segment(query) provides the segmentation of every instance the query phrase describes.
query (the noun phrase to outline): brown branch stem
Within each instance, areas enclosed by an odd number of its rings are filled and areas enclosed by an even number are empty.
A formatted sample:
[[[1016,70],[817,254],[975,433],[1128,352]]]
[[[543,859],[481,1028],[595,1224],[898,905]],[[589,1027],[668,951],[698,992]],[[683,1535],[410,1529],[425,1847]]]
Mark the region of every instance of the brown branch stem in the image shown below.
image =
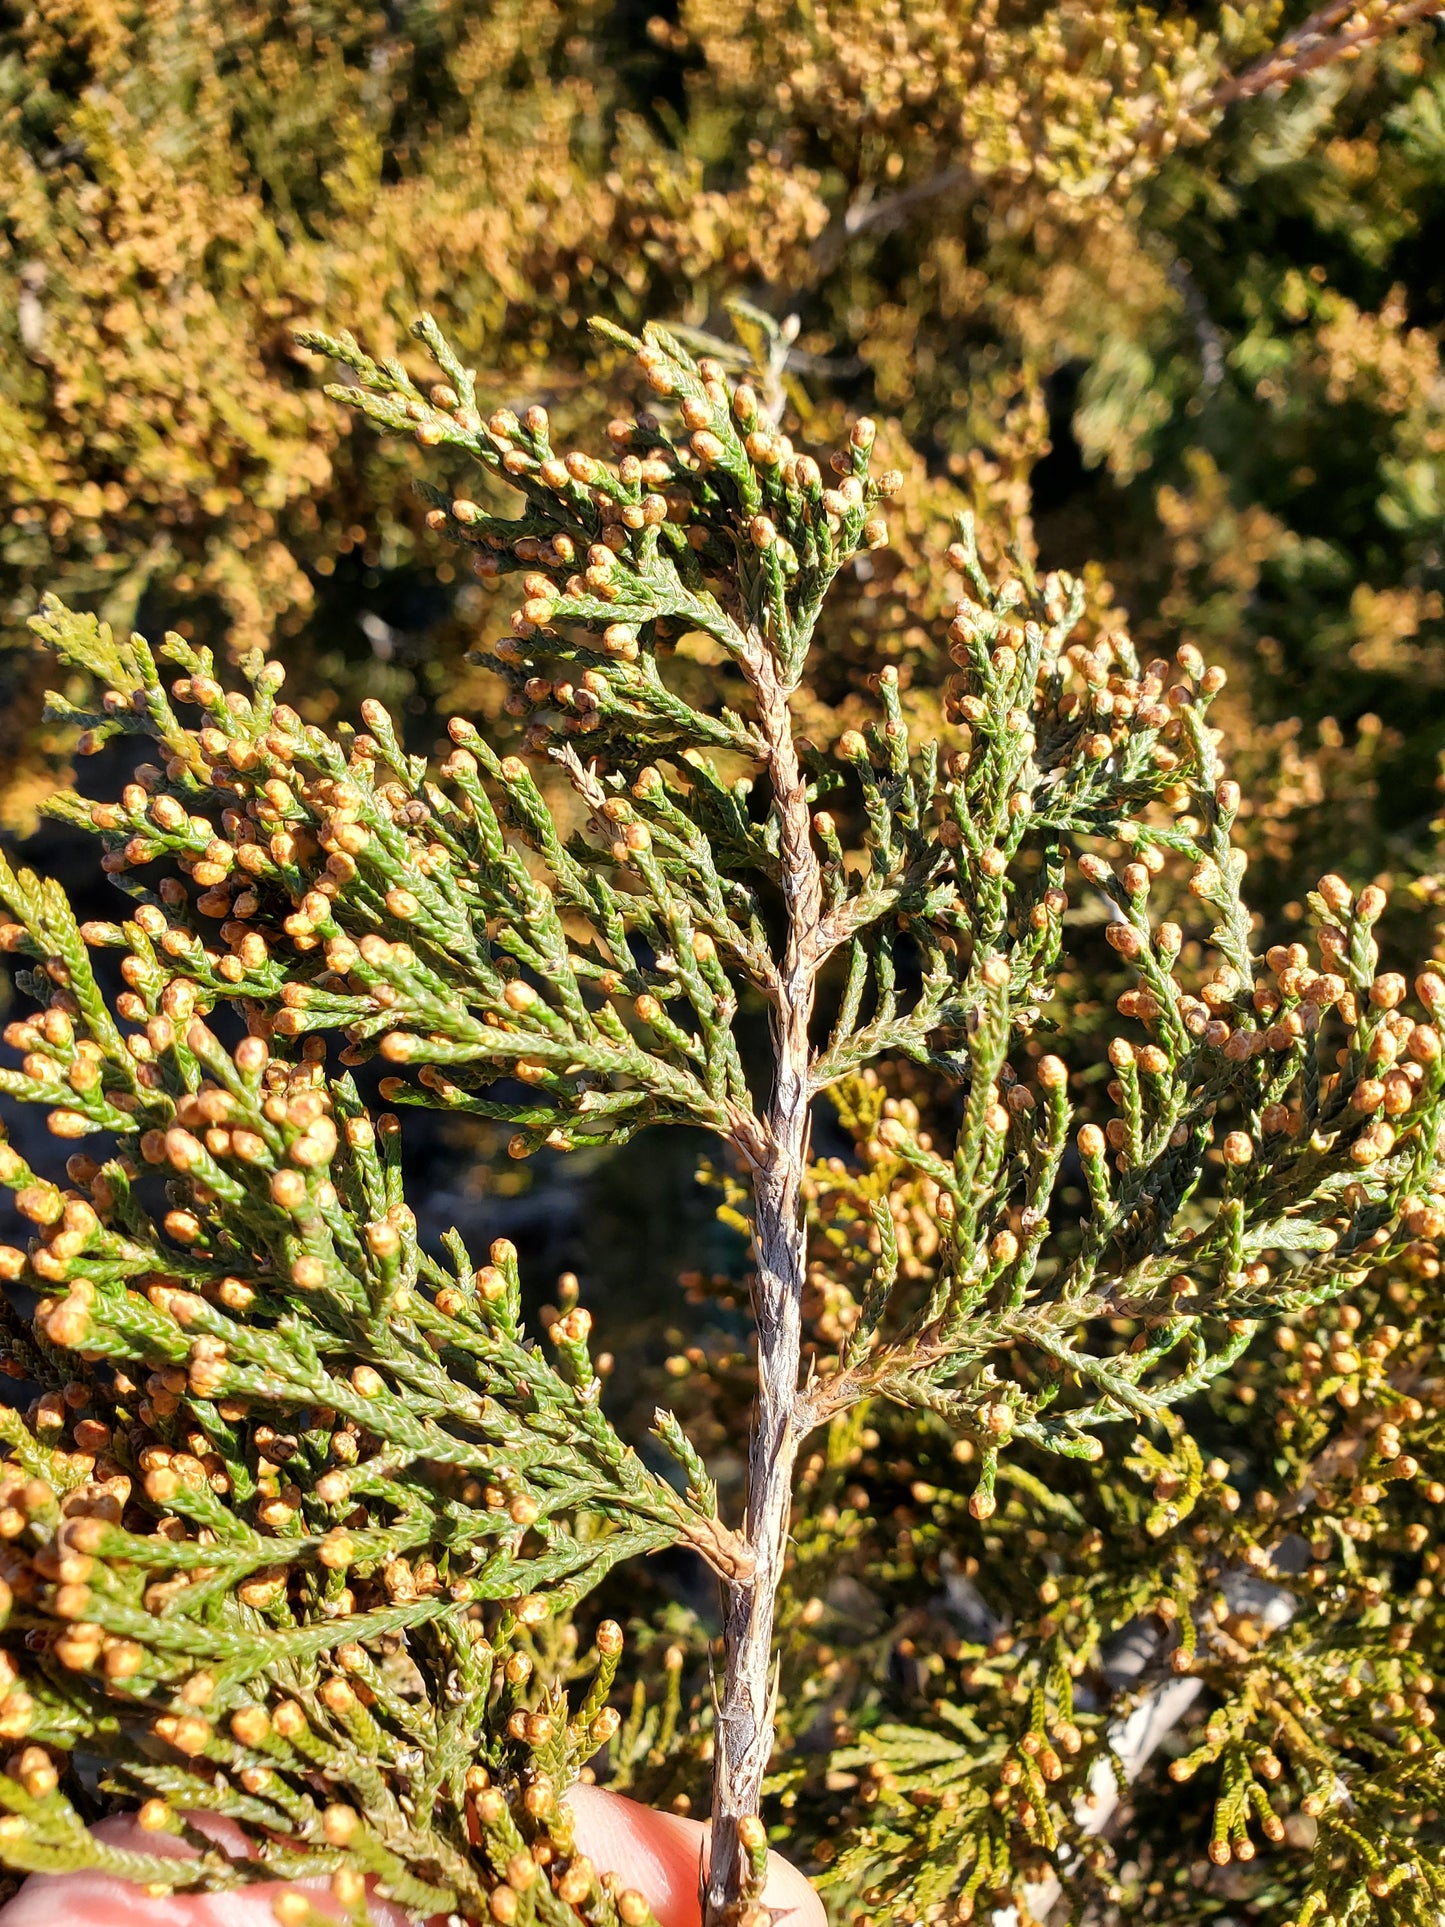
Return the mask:
[[[1441,0],[1383,0],[1369,16],[1337,33],[1332,30],[1365,9],[1335,1],[1317,11],[1271,53],[1235,77],[1220,84],[1209,97],[1210,110],[1221,110],[1231,104],[1289,84],[1324,66],[1348,57],[1367,44],[1441,11]]]
[[[712,1847],[705,1894],[707,1927],[736,1920],[746,1894],[748,1860],[739,1837],[739,1822],[757,1813],[773,1742],[773,1621],[788,1537],[793,1473],[800,1436],[797,1400],[806,1245],[801,1193],[808,1146],[810,1028],[817,971],[817,936],[822,908],[821,871],[812,840],[805,785],[792,735],[788,689],[773,650],[760,637],[748,665],[768,753],[768,768],[779,825],[787,928],[777,1001],[772,1010],[774,1078],[761,1155],[752,1158],[756,1271],[754,1307],[758,1347],[758,1389],[749,1456],[747,1508],[742,1537],[755,1562],[752,1572],[726,1583],[724,1591],[724,1672],[717,1714]]]

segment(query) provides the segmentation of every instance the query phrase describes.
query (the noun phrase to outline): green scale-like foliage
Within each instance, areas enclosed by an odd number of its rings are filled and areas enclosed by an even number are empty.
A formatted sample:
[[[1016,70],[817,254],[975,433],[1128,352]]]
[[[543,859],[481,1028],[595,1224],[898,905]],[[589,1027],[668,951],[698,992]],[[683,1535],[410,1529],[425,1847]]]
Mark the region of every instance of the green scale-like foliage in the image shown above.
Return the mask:
[[[813,1854],[840,1900],[913,1918],[937,1904],[977,1919],[1024,1887],[1038,1904],[1061,1868],[1070,1900],[1105,1917],[1198,1922],[1247,1903],[1262,1920],[1433,1922],[1440,1907],[1438,1509],[1445,1500],[1445,1444],[1433,1291],[1408,1275],[1435,1262],[1419,1248],[1384,1289],[1378,1277],[1344,1304],[1286,1319],[1189,1414],[1196,1434],[1120,1436],[1103,1466],[1062,1476],[1025,1451],[1002,1460],[996,1513],[977,1527],[967,1517],[978,1451],[932,1421],[904,1422],[881,1409],[834,1426],[808,1469],[795,1568],[780,1616],[783,1690],[797,1744],[778,1757],[773,1784],[797,1849]],[[1132,1817],[1118,1810],[1132,1780]]]
[[[1001,1476],[1085,1524],[1106,1437],[1144,1427],[1138,1462],[1197,1502],[1206,1479],[1172,1409],[1236,1367],[1263,1320],[1324,1305],[1438,1230],[1445,982],[1381,975],[1372,931],[1385,899],[1327,876],[1314,903],[1318,945],[1257,960],[1231,828],[1240,805],[1208,716],[1223,679],[1196,656],[1141,665],[1125,635],[1075,645],[1083,593],[1067,576],[987,578],[968,527],[938,563],[954,608],[945,736],[913,740],[893,672],[878,675],[876,721],[825,748],[793,738],[788,712],[829,587],[887,538],[870,421],[857,421],[829,476],[773,425],[765,380],[737,382],[659,328],[630,344],[662,411],[613,424],[607,459],[552,450],[545,410],[480,415],[471,374],[422,323],[443,378],[428,389],[344,339],[309,338],[352,372],[335,394],[378,426],[475,463],[477,497],[437,496],[432,516],[489,581],[516,572],[525,598],[496,652],[532,757],[500,757],[464,718],[438,767],[404,753],[380,704],[330,736],[278,701],[282,669],[255,657],[227,690],[207,653],[171,636],[158,651],[50,603],[36,628],[107,693],[93,715],[58,706],[92,749],[123,733],[153,746],[116,801],[53,800],[55,814],[98,832],[126,915],[79,925],[56,885],[6,869],[0,883],[36,1013],[11,1025],[7,1095],[45,1105],[57,1138],[118,1137],[115,1155],[71,1157],[64,1188],[4,1147],[0,1172],[37,1237],[3,1265],[39,1302],[8,1320],[9,1369],[41,1388],[27,1416],[6,1420],[7,1738],[26,1744],[0,1787],[0,1858],[19,1868],[97,1865],[165,1885],[327,1870],[354,1897],[364,1875],[416,1910],[609,1921],[617,1902],[573,1855],[560,1791],[613,1731],[614,1628],[576,1710],[563,1691],[576,1665],[549,1627],[625,1558],[686,1544],[735,1587],[757,1559],[678,1416],[658,1414],[659,1457],[644,1462],[603,1415],[587,1313],[565,1293],[539,1346],[522,1332],[514,1251],[422,1250],[401,1184],[396,1113],[372,1114],[350,1070],[379,1062],[381,1099],[504,1120],[515,1152],[619,1143],[647,1124],[692,1125],[725,1141],[744,1179],[770,1171],[775,1096],[739,1045],[747,1009],[769,1009],[778,1037],[821,981],[804,1076],[859,1125],[857,1170],[812,1175],[809,1212],[837,1298],[794,1399],[796,1429],[838,1439],[878,1401],[913,1408],[967,1452],[971,1519],[993,1520]],[[1121,969],[1130,1035],[1095,1037],[1116,1114],[1076,1130],[1065,1063],[1042,1049],[1074,904],[1098,913]],[[73,1753],[105,1761],[107,1787],[149,1795],[157,1827],[209,1808],[241,1821],[257,1844],[253,1859],[166,1861],[97,1843]],[[866,1078],[879,1058],[908,1061],[957,1089],[958,1121],[946,1144],[905,1106],[880,1114]],[[1184,1564],[1079,1609],[1099,1630],[1165,1595],[1190,1628],[1198,1582]],[[664,673],[671,644],[695,633],[722,652],[710,703],[684,702]],[[920,1185],[935,1245],[927,1267],[902,1266],[890,1196]],[[1030,1732],[1072,1721],[1058,1642],[1038,1677]],[[929,1838],[860,1834],[853,1858],[909,1867]],[[1183,879],[1206,959],[1151,904]],[[1086,1190],[1076,1221],[1058,1207],[1066,1166]],[[973,1878],[946,1855],[929,1899]],[[95,973],[113,951],[125,989],[110,997]],[[532,765],[560,770],[571,818]]]

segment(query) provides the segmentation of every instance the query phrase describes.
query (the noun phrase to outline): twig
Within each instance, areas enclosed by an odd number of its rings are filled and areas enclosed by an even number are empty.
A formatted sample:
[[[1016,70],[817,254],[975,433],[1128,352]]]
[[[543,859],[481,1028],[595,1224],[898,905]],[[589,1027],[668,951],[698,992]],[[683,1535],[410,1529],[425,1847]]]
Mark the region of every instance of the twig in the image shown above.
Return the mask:
[[[808,1143],[810,1029],[818,964],[817,935],[822,913],[821,868],[812,837],[805,782],[792,733],[788,685],[771,642],[757,635],[744,669],[754,687],[778,821],[787,929],[778,999],[773,1010],[774,1079],[763,1155],[753,1166],[754,1232],[757,1260],[754,1311],[758,1336],[758,1395],[750,1448],[747,1514],[742,1535],[755,1562],[752,1573],[725,1586],[723,1692],[718,1710],[712,1851],[706,1890],[707,1921],[732,1919],[747,1878],[747,1859],[738,1823],[757,1814],[773,1740],[773,1620],[786,1549],[795,1459],[802,1434],[796,1409],[806,1251],[801,1192]]]
[[[1442,11],[1440,0],[1387,0],[1368,19],[1337,34],[1332,29],[1364,9],[1337,1],[1316,11],[1303,26],[1253,66],[1217,87],[1209,98],[1209,110],[1218,110],[1277,88],[1286,87],[1321,67],[1348,56],[1375,40]]]

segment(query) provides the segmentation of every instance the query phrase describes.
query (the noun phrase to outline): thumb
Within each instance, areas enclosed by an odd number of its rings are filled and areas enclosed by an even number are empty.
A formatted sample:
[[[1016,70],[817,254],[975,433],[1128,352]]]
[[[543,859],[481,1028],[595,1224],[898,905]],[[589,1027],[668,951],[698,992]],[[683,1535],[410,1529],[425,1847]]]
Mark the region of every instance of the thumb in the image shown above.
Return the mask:
[[[613,1872],[622,1883],[642,1891],[663,1927],[700,1927],[699,1889],[705,1871],[710,1826],[683,1817],[654,1811],[624,1797],[593,1786],[578,1784],[565,1796],[575,1815],[577,1844],[601,1872]],[[763,1901],[779,1927],[824,1927],[825,1915],[821,1900],[805,1877],[781,1855],[771,1853]]]

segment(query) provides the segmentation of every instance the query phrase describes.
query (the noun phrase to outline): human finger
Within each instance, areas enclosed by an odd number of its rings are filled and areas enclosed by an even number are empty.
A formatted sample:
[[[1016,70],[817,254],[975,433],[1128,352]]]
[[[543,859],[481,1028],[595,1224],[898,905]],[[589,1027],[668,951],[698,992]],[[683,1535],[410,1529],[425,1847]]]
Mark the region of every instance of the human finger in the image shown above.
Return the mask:
[[[150,1895],[143,1886],[96,1869],[53,1875],[32,1875],[0,1913],[0,1927],[277,1927],[273,1903],[283,1891],[301,1890],[320,1912],[342,1919],[346,1911],[333,1899],[325,1875],[285,1882],[257,1882],[229,1891]],[[192,1858],[196,1849],[173,1834],[144,1832],[130,1814],[99,1821],[94,1833],[114,1847],[170,1858]],[[212,1815],[192,1815],[191,1824],[216,1842],[232,1858],[247,1851],[246,1837],[235,1823]],[[414,1917],[387,1901],[371,1895],[368,1906],[373,1927],[414,1927]]]
[[[613,1872],[622,1883],[643,1893],[663,1927],[700,1927],[699,1887],[705,1868],[709,1826],[685,1817],[656,1811],[604,1789],[579,1783],[566,1796],[575,1813],[577,1844],[601,1872]],[[778,1927],[824,1927],[825,1915],[821,1900],[807,1879],[782,1855],[771,1852],[763,1900]]]

